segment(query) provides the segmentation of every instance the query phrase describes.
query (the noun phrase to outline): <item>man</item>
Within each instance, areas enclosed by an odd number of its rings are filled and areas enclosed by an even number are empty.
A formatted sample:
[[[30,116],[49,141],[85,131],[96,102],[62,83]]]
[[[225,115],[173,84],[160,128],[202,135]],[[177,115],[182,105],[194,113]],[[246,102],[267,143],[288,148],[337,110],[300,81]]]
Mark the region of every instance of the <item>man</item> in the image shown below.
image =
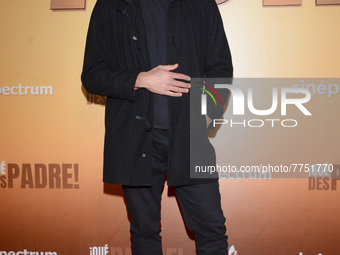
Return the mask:
[[[191,77],[232,77],[233,71],[230,52],[220,15],[215,0],[98,0],[92,14],[87,39],[82,77],[83,84],[88,92],[107,97],[105,119],[104,172],[104,182],[122,184],[128,212],[131,217],[130,229],[133,255],[163,255],[160,236],[160,208],[161,192],[166,174],[168,185],[173,186],[187,226],[195,235],[197,254],[210,254],[217,255],[228,254],[225,221],[221,207],[219,188],[217,179],[190,179],[190,128],[189,93]],[[207,112],[210,118],[219,117],[220,112]]]

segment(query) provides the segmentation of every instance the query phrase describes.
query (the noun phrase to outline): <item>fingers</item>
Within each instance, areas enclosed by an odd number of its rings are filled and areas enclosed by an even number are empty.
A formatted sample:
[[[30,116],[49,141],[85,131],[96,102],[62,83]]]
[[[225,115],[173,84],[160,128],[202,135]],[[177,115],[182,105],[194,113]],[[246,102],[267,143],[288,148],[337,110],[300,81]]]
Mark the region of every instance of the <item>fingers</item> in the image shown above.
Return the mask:
[[[178,97],[182,96],[182,93],[187,93],[189,92],[189,88],[191,87],[190,83],[182,82],[183,81],[178,81],[174,79],[172,79],[170,84],[168,86],[168,91],[167,95],[171,96],[175,96]]]
[[[182,93],[177,93],[169,91],[165,94],[165,95],[173,97],[181,97],[182,95]]]
[[[208,128],[212,121],[212,120],[207,114],[206,116],[206,127]]]
[[[188,89],[184,89],[176,87],[171,87],[169,91],[172,92],[179,93],[183,94],[181,93],[188,93]]]
[[[160,65],[145,73],[145,75],[141,75],[142,81],[142,86],[150,91],[155,93],[174,97],[178,97],[182,96],[182,93],[188,93],[191,86],[188,82],[191,78],[189,76],[181,73],[170,72],[178,67],[178,63],[173,65]]]
[[[171,71],[177,69],[178,65],[177,63],[173,65],[159,65],[158,67],[163,70],[167,71]]]
[[[190,84],[174,80],[169,86],[167,90],[166,95],[174,97],[181,97],[183,93],[187,93],[189,92],[189,88]]]
[[[170,73],[173,79],[178,79],[183,80],[190,81],[191,78],[187,75],[180,73],[170,72],[172,73]],[[158,68],[164,71],[171,71],[177,69],[178,65],[177,63],[173,65],[160,65],[155,68]]]
[[[183,80],[190,81],[190,77],[187,75],[179,73],[176,73],[172,72],[171,75],[172,73],[172,78],[177,79]],[[173,65],[159,65],[158,68],[159,68],[166,71],[170,71],[174,70],[178,68],[178,63],[177,63]]]
[[[187,75],[179,73],[170,73],[172,74],[172,78],[180,80],[183,80],[190,81],[191,78]]]
[[[179,89],[174,91],[184,92],[182,93],[187,93],[189,92],[190,84],[188,83],[183,82],[174,80],[173,81],[171,84],[171,86],[175,87],[173,88],[177,88]]]

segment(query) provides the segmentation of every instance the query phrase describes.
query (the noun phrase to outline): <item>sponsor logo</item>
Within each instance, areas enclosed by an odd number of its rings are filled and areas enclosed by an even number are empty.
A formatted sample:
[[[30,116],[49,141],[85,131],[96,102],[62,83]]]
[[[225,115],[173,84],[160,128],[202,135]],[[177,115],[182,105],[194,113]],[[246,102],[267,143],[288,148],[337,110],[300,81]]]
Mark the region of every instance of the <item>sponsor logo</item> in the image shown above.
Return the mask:
[[[57,252],[53,252],[35,251],[31,252],[33,251],[27,251],[27,249],[22,250],[24,251],[16,251],[18,252],[12,251],[7,251],[9,252],[4,251],[0,251],[0,255],[57,255]]]
[[[229,255],[237,255],[238,254],[236,249],[235,248],[233,244],[229,249],[228,254]]]
[[[7,166],[5,161],[2,161],[0,167],[1,171],[0,178],[0,188],[7,188],[11,189],[16,188],[27,189],[79,189],[79,164],[63,163],[64,164],[50,163],[49,164],[37,163],[33,164],[29,163],[18,164],[14,163],[8,163]]]
[[[299,254],[300,255],[304,255],[301,251]],[[322,253],[318,253],[318,255],[322,255]]]
[[[335,83],[331,83],[325,84],[325,81],[321,81],[317,86],[315,83],[305,83],[305,81],[301,79],[301,83],[297,83],[293,85],[293,87],[298,88],[304,88],[310,91],[313,95],[318,94],[323,95],[327,95],[329,99],[330,98],[335,95],[339,93],[339,85]]]
[[[105,246],[96,246],[90,247],[90,255],[105,255],[109,254],[109,248],[107,243]]]
[[[338,180],[340,183],[340,165],[334,165],[326,163],[324,164],[316,164],[311,167],[313,167],[313,171],[309,171],[308,185],[308,189],[310,190],[321,191],[329,191],[327,190],[333,191],[337,190],[337,184]]]
[[[270,171],[259,170],[253,171],[246,171],[235,166],[229,165],[221,166],[217,164],[215,165],[217,166],[195,166],[195,172],[202,173],[211,173],[209,174],[216,172],[218,173],[220,179],[272,179],[272,172]]]
[[[85,92],[87,101],[87,104],[98,104],[105,105],[106,101],[106,97],[101,96],[93,94],[91,94],[87,92]]]
[[[17,96],[38,95],[53,95],[53,87],[51,86],[24,86],[21,84],[16,85],[18,86],[6,86],[0,87],[0,95],[8,96],[13,95]]]
[[[6,175],[6,166],[5,161],[2,161],[0,165],[0,174],[4,175],[5,173]]]
[[[90,255],[108,255],[106,254],[113,255],[132,255],[132,252],[130,247],[124,247],[126,248],[120,247],[110,247],[109,248],[107,244],[104,246],[96,246],[90,247]],[[168,247],[163,249],[163,254],[166,255],[184,255],[184,249],[182,248]],[[229,255],[238,255],[235,253],[229,253]]]

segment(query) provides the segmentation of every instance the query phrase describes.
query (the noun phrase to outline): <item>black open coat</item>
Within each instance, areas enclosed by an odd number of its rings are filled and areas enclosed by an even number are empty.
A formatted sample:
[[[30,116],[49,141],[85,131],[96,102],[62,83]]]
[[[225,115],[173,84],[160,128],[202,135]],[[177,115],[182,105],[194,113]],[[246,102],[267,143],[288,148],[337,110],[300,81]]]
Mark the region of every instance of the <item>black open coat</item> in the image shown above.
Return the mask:
[[[107,97],[105,117],[104,174],[104,182],[128,185],[151,185],[151,172],[153,108],[152,93],[145,89],[134,90],[135,81],[139,73],[150,69],[146,34],[139,0],[98,0],[93,11],[89,27],[87,38],[82,76],[82,83],[88,92]],[[231,77],[233,71],[230,52],[218,8],[214,0],[171,0],[167,12],[166,22],[167,64],[179,63],[179,68],[174,71],[193,77]],[[185,185],[210,181],[205,179],[190,179],[189,166],[190,148],[189,143],[190,137],[189,104],[190,98],[189,93],[177,98],[169,97],[170,145],[168,169],[168,185]],[[212,155],[214,151],[207,138],[203,142],[207,144],[206,152]],[[218,118],[220,113],[211,113],[211,118]]]

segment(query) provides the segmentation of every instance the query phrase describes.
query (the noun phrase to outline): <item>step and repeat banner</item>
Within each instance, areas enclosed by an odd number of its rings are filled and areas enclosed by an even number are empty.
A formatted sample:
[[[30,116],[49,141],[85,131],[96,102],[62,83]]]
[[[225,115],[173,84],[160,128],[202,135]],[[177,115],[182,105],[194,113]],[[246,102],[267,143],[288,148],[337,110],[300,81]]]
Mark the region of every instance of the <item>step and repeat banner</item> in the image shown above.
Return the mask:
[[[261,1],[234,0],[226,2],[220,8],[234,58],[235,77],[294,77],[294,79],[234,79],[227,109],[221,118],[212,120],[216,129],[209,130],[208,135],[216,150],[217,167],[196,166],[196,173],[219,172],[223,207],[226,219],[230,255],[339,255],[340,205],[340,117],[339,29],[339,8],[332,6],[316,10],[312,4],[297,8],[263,8]],[[102,170],[105,98],[87,93],[82,86],[80,79],[87,27],[95,0],[87,1],[86,10],[51,11],[48,1],[13,0],[0,2],[0,84],[0,255],[71,255],[131,255],[128,217],[120,185],[102,183]],[[165,186],[162,198],[162,238],[165,255],[186,255],[195,254],[194,235],[186,230],[172,187]],[[200,89],[203,98],[199,109],[204,116],[204,101],[211,107],[218,107],[220,91],[227,88],[206,80],[205,86]],[[279,14],[280,20],[274,26],[274,15]],[[263,35],[270,34],[266,41]]]

